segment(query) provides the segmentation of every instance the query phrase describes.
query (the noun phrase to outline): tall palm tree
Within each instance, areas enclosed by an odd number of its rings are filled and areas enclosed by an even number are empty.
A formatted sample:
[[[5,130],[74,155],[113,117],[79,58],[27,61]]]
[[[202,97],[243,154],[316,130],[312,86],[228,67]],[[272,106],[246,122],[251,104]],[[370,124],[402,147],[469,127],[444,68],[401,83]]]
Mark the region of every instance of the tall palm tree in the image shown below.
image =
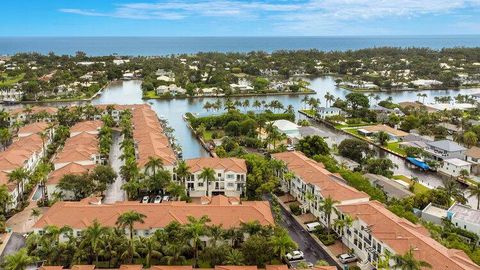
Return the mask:
[[[421,270],[425,268],[433,268],[430,264],[426,262],[421,260],[417,260],[414,256],[413,252],[413,248],[410,248],[406,253],[402,255],[399,254],[393,255],[392,259],[393,258],[396,262],[395,269],[408,270]],[[434,259],[436,258],[431,258]]]
[[[34,222],[36,222],[38,218],[39,217],[40,217],[42,213],[39,208],[33,208],[31,211],[31,216],[34,220]]]
[[[1,185],[0,188],[0,209],[2,210],[3,214],[6,214],[8,206],[9,206],[12,201],[12,197],[6,185]]]
[[[184,186],[185,186],[185,182],[188,177],[190,177],[191,174],[189,166],[187,165],[185,161],[181,160],[183,161],[180,161],[175,169],[175,172],[177,176],[177,179],[179,179],[181,184]]]
[[[17,198],[17,202],[23,202],[23,187],[24,181],[28,176],[28,172],[23,168],[21,167],[16,169],[9,173],[8,172],[8,176],[9,182],[13,182],[16,183],[17,187],[18,196]]]
[[[88,226],[84,232],[84,241],[90,245],[90,249],[92,253],[91,255],[95,256],[95,263],[98,264],[99,260],[100,246],[102,238],[103,235],[107,233],[109,229],[107,227],[103,227],[98,221],[99,220],[95,219],[92,224],[93,225]]]
[[[199,176],[199,179],[203,180],[203,181],[206,185],[206,196],[210,196],[209,191],[209,187],[211,182],[215,181],[216,177],[215,172],[212,168],[205,167],[201,172]]]
[[[379,258],[377,264],[376,262],[376,267],[379,269],[389,270],[391,269],[390,262],[391,258],[392,260],[392,255],[390,251],[386,250],[385,250],[383,255]]]
[[[163,169],[163,160],[159,158],[150,156],[149,158],[148,156],[148,161],[145,165],[145,169],[146,171],[150,171],[152,172],[152,176],[155,178],[157,169]]]
[[[475,184],[477,185],[471,185],[469,186],[467,191],[469,195],[469,197],[476,197],[477,201],[477,209],[480,210],[480,183]]]
[[[279,260],[282,261],[284,258],[287,252],[289,252],[297,248],[297,244],[292,240],[284,228],[276,228],[275,233],[271,238],[270,243],[273,249],[273,250],[277,255]]]
[[[130,239],[134,238],[133,237],[133,233],[134,229],[133,228],[136,222],[137,223],[141,223],[143,224],[146,217],[144,214],[143,214],[132,210],[127,212],[123,213],[117,218],[116,225],[120,228],[124,229],[128,227],[129,231]]]
[[[219,240],[223,239],[224,233],[225,235],[225,231],[222,227],[222,225],[216,225],[214,224],[208,227],[208,234],[210,238],[211,245],[212,247],[216,247]]]
[[[334,210],[335,210],[334,205],[340,202],[333,199],[329,196],[322,201],[320,205],[321,210],[323,211],[327,219],[327,232],[330,233],[331,226],[331,215]]]
[[[206,223],[212,221],[207,217],[209,216],[202,216],[202,217],[198,219],[194,217],[190,216],[188,218],[189,223],[185,225],[185,230],[186,234],[189,238],[194,252],[195,263],[195,267],[198,267],[198,253],[199,247],[201,243],[201,237],[207,234],[207,228]]]
[[[10,255],[8,255],[4,258],[3,269],[8,270],[26,270],[28,266],[34,265],[36,258],[29,256],[26,248],[22,248],[17,252]]]
[[[42,141],[42,156],[45,157],[46,155],[46,141],[48,137],[48,131],[46,130],[44,131],[38,133],[38,134],[40,137]]]

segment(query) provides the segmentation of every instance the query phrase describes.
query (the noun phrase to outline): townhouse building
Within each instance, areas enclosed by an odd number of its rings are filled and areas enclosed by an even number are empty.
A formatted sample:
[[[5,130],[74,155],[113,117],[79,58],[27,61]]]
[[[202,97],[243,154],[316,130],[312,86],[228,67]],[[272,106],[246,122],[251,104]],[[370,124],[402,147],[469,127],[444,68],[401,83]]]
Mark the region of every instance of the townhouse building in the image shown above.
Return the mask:
[[[185,187],[189,196],[196,197],[222,195],[230,197],[240,197],[244,193],[246,186],[247,167],[245,160],[236,158],[208,158],[199,158],[186,160],[186,164],[188,165],[191,175],[185,182]],[[200,175],[205,168],[212,168],[215,172],[215,181],[208,183],[208,195],[207,192],[207,182],[200,178]]]
[[[33,172],[43,156],[45,148],[49,145],[43,141],[39,134],[30,134],[32,135],[16,138],[14,141],[6,150],[0,153],[0,185],[6,185],[11,195],[12,200],[9,206],[7,206],[7,210],[17,207],[21,195],[23,194],[25,186],[28,182],[28,178],[18,185],[14,183],[9,182],[8,174],[15,170],[15,169],[22,168],[29,172]]]
[[[103,126],[103,121],[99,120],[93,120],[89,121],[83,121],[76,124],[70,128],[70,137],[73,137],[83,132],[94,135],[98,135],[100,131],[100,130]]]
[[[101,157],[99,151],[99,144],[98,140],[97,135],[83,132],[75,136],[68,138],[65,142],[63,149],[57,155],[53,161],[54,169],[57,170],[73,162],[83,165],[93,165],[97,164],[101,162]]]
[[[143,223],[135,223],[134,228],[134,235],[139,236],[151,236],[155,231],[163,228],[174,221],[184,224],[188,223],[188,216],[199,218],[206,215],[212,220],[208,224],[215,225],[222,225],[224,229],[237,228],[243,223],[258,221],[262,225],[266,226],[275,224],[268,201],[241,201],[223,196],[214,196],[206,203],[189,203],[182,201],[174,201],[164,202],[157,204],[145,204],[134,201],[117,202],[113,204],[101,204],[100,198],[87,198],[79,202],[58,202],[51,207],[36,223],[33,227],[33,232],[42,235],[44,232],[44,228],[49,225],[54,225],[58,227],[68,226],[73,229],[74,236],[78,236],[96,220],[104,226],[111,227],[116,227],[116,221],[121,214],[130,211],[135,211],[146,216]],[[67,240],[67,235],[63,234],[60,237],[61,242]],[[208,236],[201,239],[208,245]],[[127,228],[125,233],[129,233]]]
[[[34,134],[39,134],[45,132],[46,138],[48,143],[50,143],[53,138],[55,131],[55,126],[50,124],[50,123],[43,121],[39,122],[36,122],[23,126],[18,129],[17,135],[19,138],[26,137],[27,137]]]

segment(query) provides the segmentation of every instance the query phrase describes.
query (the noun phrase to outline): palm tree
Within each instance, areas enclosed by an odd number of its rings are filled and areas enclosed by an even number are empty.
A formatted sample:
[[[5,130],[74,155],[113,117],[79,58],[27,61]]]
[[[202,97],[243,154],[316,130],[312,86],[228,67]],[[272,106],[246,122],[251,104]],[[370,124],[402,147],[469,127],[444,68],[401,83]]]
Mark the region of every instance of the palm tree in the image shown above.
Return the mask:
[[[145,169],[146,171],[150,171],[152,172],[152,176],[155,178],[157,169],[163,169],[163,160],[159,158],[150,156],[149,158],[148,156],[148,161],[145,165]]]
[[[2,210],[3,214],[6,214],[8,206],[9,206],[12,201],[12,197],[6,185],[1,185],[0,188],[0,209]]]
[[[471,185],[469,186],[467,191],[469,195],[469,197],[476,197],[477,199],[477,209],[480,210],[480,183],[475,184],[477,185]]]
[[[144,214],[131,210],[120,215],[116,221],[116,225],[120,228],[124,229],[128,226],[130,237],[131,240],[133,237],[133,228],[136,222],[137,223],[144,223],[144,219],[147,217]]]
[[[92,253],[93,254],[90,254],[95,256],[95,264],[98,264],[99,260],[100,246],[101,240],[103,235],[107,233],[109,229],[107,227],[103,227],[98,221],[99,220],[95,219],[92,224],[93,225],[88,226],[84,232],[84,241],[90,245],[90,249]]]
[[[164,251],[166,255],[164,258],[165,258],[168,265],[179,265],[183,264],[186,260],[186,258],[183,254],[186,248],[185,244],[183,242],[180,242],[176,243],[168,243],[165,247]]]
[[[262,105],[260,101],[258,100],[254,100],[253,104],[252,106],[258,110],[262,107]]]
[[[390,261],[392,257],[391,251],[385,250],[384,254],[381,256],[376,264],[376,266],[378,269],[391,270]]]
[[[289,171],[285,173],[284,172],[283,177],[284,181],[287,183],[288,191],[290,194],[291,188],[291,181],[296,177],[294,173]]]
[[[275,234],[271,237],[270,244],[272,246],[273,250],[277,255],[279,260],[281,261],[285,258],[286,253],[297,248],[297,244],[292,240],[284,228],[276,228]]]
[[[208,234],[210,237],[211,246],[214,247],[218,246],[217,245],[217,242],[222,239],[225,232],[221,225],[216,225],[214,224],[208,227]]]
[[[21,167],[16,169],[9,173],[8,172],[8,176],[9,182],[13,182],[16,183],[17,187],[18,196],[17,198],[17,202],[23,202],[23,187],[24,181],[28,176],[28,172],[23,168]]]
[[[162,253],[158,251],[159,247],[159,242],[153,237],[146,237],[148,238],[143,238],[141,242],[142,244],[139,249],[140,252],[143,253],[145,260],[145,265],[148,269],[151,265],[151,259],[155,257],[156,258],[160,258],[162,255]]]
[[[4,258],[3,269],[8,270],[23,270],[27,269],[27,267],[35,263],[36,258],[29,256],[26,248],[22,248],[17,252],[10,255],[8,255]]]
[[[418,260],[415,258],[413,253],[414,249],[410,248],[404,255],[398,255],[400,254],[393,255],[393,258],[396,262],[395,269],[408,270],[420,270],[426,268],[432,268],[432,266],[428,263],[424,261]]]
[[[327,230],[328,234],[330,233],[331,215],[334,210],[335,210],[334,205],[340,202],[333,199],[329,196],[322,201],[320,207],[322,211],[323,211],[327,219]]]
[[[175,172],[177,176],[177,180],[179,179],[182,186],[185,186],[185,182],[187,178],[191,176],[190,168],[189,167],[186,163],[184,160],[180,161],[175,169]]]
[[[44,132],[39,132],[38,134],[40,137],[42,141],[42,156],[45,157],[46,155],[46,141],[48,137],[48,133],[47,132],[49,131],[42,131]]]
[[[199,176],[199,179],[203,180],[204,183],[206,183],[206,196],[210,196],[209,191],[209,189],[210,183],[216,179],[215,175],[215,171],[211,168],[205,167],[201,172]]]
[[[5,150],[9,141],[11,140],[12,136],[8,128],[0,128],[0,141],[2,144],[4,150]]]
[[[454,198],[454,200],[456,200],[463,203],[464,201],[465,203],[466,199],[463,192],[455,180],[447,179],[443,181],[443,185],[445,185],[441,188],[445,191],[449,199]],[[450,205],[445,205],[448,206]]]
[[[36,222],[39,216],[40,217],[42,213],[38,208],[33,208],[31,212],[31,216],[34,220],[34,222]]]
[[[189,215],[188,219],[189,223],[185,225],[185,231],[189,238],[194,251],[195,264],[195,267],[198,267],[198,250],[201,243],[201,237],[205,235],[206,235],[207,232],[206,227],[207,229],[206,223],[212,221],[206,216],[202,216],[201,218],[197,219]]]

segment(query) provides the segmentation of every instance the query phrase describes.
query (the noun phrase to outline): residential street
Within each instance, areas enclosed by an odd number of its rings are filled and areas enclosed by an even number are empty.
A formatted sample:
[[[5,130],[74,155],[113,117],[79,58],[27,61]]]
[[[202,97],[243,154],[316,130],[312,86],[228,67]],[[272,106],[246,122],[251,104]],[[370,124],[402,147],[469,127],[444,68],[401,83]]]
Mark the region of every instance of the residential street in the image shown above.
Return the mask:
[[[331,259],[328,255],[322,248],[315,240],[309,232],[304,229],[301,225],[297,223],[291,214],[284,209],[284,208],[280,206],[281,212],[281,220],[280,225],[288,230],[289,234],[294,241],[298,244],[300,250],[304,252],[305,261],[310,262],[314,264],[319,260],[323,260],[327,261],[330,265],[334,265],[339,267],[334,260]]]
[[[7,244],[4,249],[2,254],[0,254],[0,258],[2,258],[7,255],[14,253],[20,249],[21,248],[25,246],[25,238],[19,233],[17,233],[13,232]]]
[[[120,175],[120,168],[123,164],[123,161],[119,157],[121,156],[122,152],[120,148],[122,137],[119,133],[115,132],[113,134],[113,142],[110,155],[110,163],[113,169],[118,175],[118,176],[114,183],[108,187],[104,198],[103,203],[109,204],[113,204],[117,201],[124,201],[126,198],[126,193],[120,188],[124,182]]]

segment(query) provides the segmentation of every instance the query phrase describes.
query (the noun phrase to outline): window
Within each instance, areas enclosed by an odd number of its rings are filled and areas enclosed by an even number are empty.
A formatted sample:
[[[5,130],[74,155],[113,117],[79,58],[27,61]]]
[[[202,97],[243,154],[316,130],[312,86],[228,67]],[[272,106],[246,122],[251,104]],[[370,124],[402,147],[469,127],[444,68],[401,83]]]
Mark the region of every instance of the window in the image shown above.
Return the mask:
[[[220,173],[218,173],[218,177],[221,178],[222,174]]]
[[[232,174],[227,174],[226,177],[228,179],[233,179],[236,177]]]
[[[234,187],[234,183],[228,183],[227,186],[230,187]]]
[[[204,185],[204,183],[203,182],[199,182],[198,185],[198,187],[203,187]]]

